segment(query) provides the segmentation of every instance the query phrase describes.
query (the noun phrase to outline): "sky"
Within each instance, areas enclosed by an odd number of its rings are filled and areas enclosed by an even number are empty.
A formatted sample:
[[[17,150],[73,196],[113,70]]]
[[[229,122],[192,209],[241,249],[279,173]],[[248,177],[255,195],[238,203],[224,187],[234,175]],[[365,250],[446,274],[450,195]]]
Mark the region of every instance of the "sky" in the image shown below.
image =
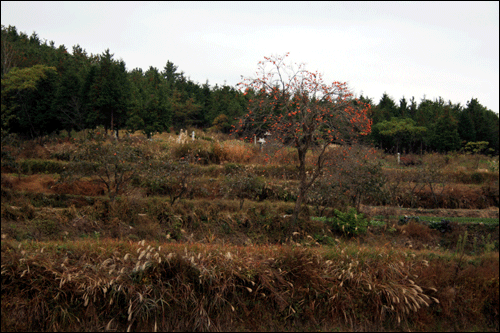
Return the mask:
[[[141,67],[145,72],[151,65],[161,71],[169,60],[191,80],[200,84],[207,82],[212,86],[226,84],[234,87],[245,77],[254,77],[258,64],[265,56],[290,54],[287,60],[292,63],[304,63],[307,70],[321,72],[327,84],[336,81],[347,82],[354,94],[372,98],[376,104],[385,92],[398,103],[403,96],[408,100],[413,96],[418,103],[424,98],[434,100],[441,96],[446,102],[459,103],[463,106],[472,98],[477,98],[481,104],[495,112],[499,113],[499,2],[309,2],[193,2],[83,2],[1,1],[1,25],[14,27],[30,36],[35,31],[42,40],[53,41],[57,47],[63,44],[70,52],[77,43],[90,54],[101,54],[109,48],[115,59],[125,61],[128,70]]]

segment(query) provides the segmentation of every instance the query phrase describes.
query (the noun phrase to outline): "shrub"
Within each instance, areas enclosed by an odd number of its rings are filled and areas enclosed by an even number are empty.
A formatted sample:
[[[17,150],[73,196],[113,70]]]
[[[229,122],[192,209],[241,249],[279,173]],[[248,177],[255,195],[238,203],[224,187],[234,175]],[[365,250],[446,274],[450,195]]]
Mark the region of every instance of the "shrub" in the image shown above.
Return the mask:
[[[413,156],[409,155],[410,156],[401,156],[400,159],[400,163],[405,166],[408,166],[417,165],[417,161],[416,160]]]
[[[209,163],[219,164],[227,159],[227,154],[225,150],[219,143],[215,142],[208,143],[198,140],[196,141],[187,142],[176,145],[172,149],[172,158],[182,160],[186,160],[190,162],[194,162],[202,164],[211,164]]]
[[[237,163],[228,163],[224,164],[224,172],[225,174],[229,174],[237,172],[240,172],[245,169],[244,165]]]
[[[337,209],[348,205],[348,198],[344,194],[339,183],[330,179],[328,180],[316,182],[312,185],[310,193],[308,196],[308,203],[315,206],[318,215],[323,216],[327,208],[333,208]]]
[[[475,184],[482,184],[484,182],[485,178],[482,173],[478,172],[473,172],[471,175],[472,182]]]
[[[232,127],[229,119],[226,114],[219,114],[214,120],[212,124],[217,130],[222,132],[225,133],[229,133]]]
[[[186,161],[174,162],[167,160],[168,161],[158,162],[152,161],[148,167],[143,185],[147,187],[148,194],[169,195],[171,206],[177,200],[193,191],[196,175],[199,171],[197,166],[190,164]]]
[[[71,160],[61,178],[63,181],[70,180],[75,177],[88,176],[98,177],[99,181],[105,185],[110,198],[114,199],[117,194],[119,194],[140,169],[139,162],[143,163],[142,153],[140,149],[132,146],[129,140],[123,139],[119,141],[115,140],[108,142],[101,140],[82,141],[77,150],[72,156]]]
[[[66,164],[65,162],[47,160],[35,159],[27,159],[19,163],[22,173],[28,174],[45,173],[61,173],[64,171]]]
[[[258,149],[251,145],[245,143],[238,140],[227,140],[222,145],[224,153],[224,160],[229,162],[236,163],[248,163],[257,155]]]
[[[325,168],[325,173],[317,183],[313,185],[313,189],[316,193],[312,196],[319,198],[315,204],[318,205],[332,204],[338,201],[343,202],[348,201],[350,205],[359,209],[361,203],[366,199],[371,199],[372,202],[380,199],[382,193],[381,189],[387,180],[382,171],[382,167],[380,162],[375,160],[373,151],[360,146],[351,146],[344,149],[337,149],[333,150],[328,153],[324,162],[328,167]]]
[[[368,220],[364,216],[364,214],[359,214],[356,209],[351,207],[348,211],[344,213],[336,209],[335,208],[334,212],[336,216],[331,219],[326,220],[334,230],[344,233],[346,235],[353,235],[355,236],[359,234],[366,233],[368,225]]]
[[[225,180],[225,188],[227,195],[231,197],[235,197],[240,200],[240,210],[242,209],[245,198],[251,199],[255,198],[261,194],[265,186],[265,182],[260,178],[246,170],[235,169],[236,171],[227,176]]]

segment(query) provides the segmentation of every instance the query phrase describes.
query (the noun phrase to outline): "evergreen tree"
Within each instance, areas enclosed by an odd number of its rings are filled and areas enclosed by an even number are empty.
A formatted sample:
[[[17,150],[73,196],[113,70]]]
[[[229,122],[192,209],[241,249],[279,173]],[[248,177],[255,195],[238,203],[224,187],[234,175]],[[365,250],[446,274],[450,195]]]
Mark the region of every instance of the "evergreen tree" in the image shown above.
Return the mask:
[[[398,116],[401,117],[406,118],[404,117],[409,117],[408,110],[408,105],[406,100],[404,96],[400,99],[400,103],[398,109]]]
[[[385,91],[382,97],[377,106],[373,109],[372,116],[373,123],[375,124],[385,120],[390,120],[391,117],[398,116],[398,109],[394,101]]]
[[[452,115],[450,111],[450,107],[448,106],[444,108],[444,113],[437,120],[433,128],[433,133],[431,143],[432,148],[436,150],[441,153],[456,150],[460,148],[460,137],[458,131],[458,122]]]
[[[55,68],[42,65],[37,65],[32,67],[23,69],[13,68],[2,78],[1,82],[2,94],[2,136],[11,130],[33,138],[54,130],[57,123],[54,118],[54,114],[51,110],[55,81],[57,76]]]
[[[499,131],[499,116],[479,103],[477,99],[473,98],[467,102],[467,105],[464,111],[470,118],[474,125],[475,137],[475,141],[485,141],[489,143],[488,147],[492,149],[497,154],[499,150],[499,139],[498,135]]]
[[[372,137],[377,145],[384,149],[393,153],[407,151],[405,152],[415,151],[422,141],[427,129],[421,126],[416,126],[415,121],[409,118],[400,118],[394,117],[389,121],[384,121],[372,126]]]
[[[57,89],[53,107],[58,111],[58,119],[64,128],[69,132],[74,129],[77,130],[83,130],[85,127],[86,114],[83,102],[82,94],[83,80],[79,72],[79,68],[74,64],[69,64],[70,67],[61,75],[60,82]]]
[[[410,101],[410,105],[408,109],[408,117],[416,121],[415,116],[417,112],[417,103],[414,98],[413,95]]]
[[[113,55],[111,55],[108,48],[100,57],[94,81],[90,88],[91,110],[88,115],[88,119],[91,124],[98,125],[103,125],[106,129],[116,130],[125,123],[125,117],[130,95],[130,89],[124,61],[116,61],[112,59]]]
[[[458,119],[458,131],[463,145],[468,142],[475,142],[476,140],[476,133],[474,123],[471,116],[470,112],[466,109],[461,112],[460,113]]]
[[[149,139],[154,133],[160,133],[167,129],[171,123],[171,114],[166,94],[166,81],[161,75],[156,67],[150,67],[148,71],[143,75],[141,70],[135,70],[131,73],[130,78],[132,85],[132,95],[131,106],[129,110],[129,116],[126,124],[128,129],[131,131],[141,130]]]
[[[177,72],[178,66],[176,66],[171,62],[168,60],[165,66],[163,71],[161,73],[166,81],[168,91],[172,94],[176,81],[181,80],[182,82],[184,73],[183,72],[179,73]]]

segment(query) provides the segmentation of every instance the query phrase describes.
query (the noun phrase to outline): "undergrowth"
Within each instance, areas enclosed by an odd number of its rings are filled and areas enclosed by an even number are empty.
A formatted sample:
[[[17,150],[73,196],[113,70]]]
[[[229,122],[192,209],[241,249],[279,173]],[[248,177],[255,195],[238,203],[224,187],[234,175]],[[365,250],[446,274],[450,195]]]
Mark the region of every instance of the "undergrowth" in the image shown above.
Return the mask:
[[[498,254],[490,254],[474,258],[449,256],[447,264],[431,254],[395,251],[385,247],[362,247],[341,243],[337,247],[309,248],[289,246],[243,246],[146,242],[129,242],[109,240],[70,242],[34,242],[28,243],[2,242],[2,330],[94,330],[178,330],[201,331],[236,330],[330,330],[337,328],[344,330],[431,330],[438,324],[458,330],[468,330],[470,320],[488,330],[498,330]],[[482,274],[472,273],[478,269]]]

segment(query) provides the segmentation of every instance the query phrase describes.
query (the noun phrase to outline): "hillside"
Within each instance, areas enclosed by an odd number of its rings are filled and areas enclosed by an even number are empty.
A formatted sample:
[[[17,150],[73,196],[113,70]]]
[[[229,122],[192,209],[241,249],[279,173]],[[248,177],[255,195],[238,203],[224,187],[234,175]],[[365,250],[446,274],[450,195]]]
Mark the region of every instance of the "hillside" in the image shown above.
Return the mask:
[[[314,188],[296,226],[290,223],[298,186],[293,151],[274,152],[223,135],[195,130],[195,140],[165,133],[148,140],[139,133],[114,141],[93,130],[46,140],[42,146],[33,141],[16,141],[2,147],[2,227],[2,330],[247,330],[472,330],[498,331],[498,233],[498,159],[479,155],[411,155],[415,165],[398,165],[396,157],[374,150],[361,161],[354,157],[366,148],[354,146],[344,155],[341,147],[330,152],[347,157],[331,170],[331,177],[341,177],[343,186],[323,180],[324,187]]]

